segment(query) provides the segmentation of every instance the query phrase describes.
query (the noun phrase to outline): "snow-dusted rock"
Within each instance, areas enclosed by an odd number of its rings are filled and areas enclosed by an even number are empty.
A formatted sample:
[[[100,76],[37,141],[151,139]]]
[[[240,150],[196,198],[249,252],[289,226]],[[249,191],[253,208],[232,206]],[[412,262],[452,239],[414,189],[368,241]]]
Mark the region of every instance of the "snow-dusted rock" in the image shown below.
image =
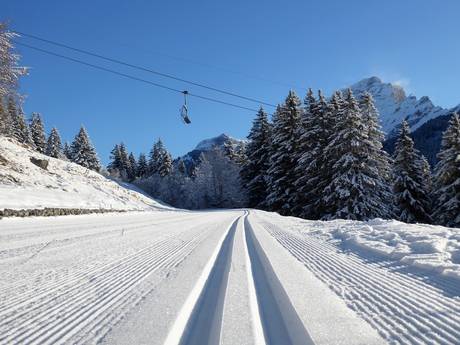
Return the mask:
[[[413,132],[414,131],[429,120],[447,114],[452,110],[433,105],[429,97],[425,96],[418,99],[413,95],[407,96],[405,91],[401,86],[389,83],[385,83],[376,76],[364,79],[350,86],[355,95],[359,96],[367,91],[374,97],[375,103],[380,113],[380,117],[383,129],[389,136],[394,136],[398,125],[400,125],[403,119],[407,120]]]

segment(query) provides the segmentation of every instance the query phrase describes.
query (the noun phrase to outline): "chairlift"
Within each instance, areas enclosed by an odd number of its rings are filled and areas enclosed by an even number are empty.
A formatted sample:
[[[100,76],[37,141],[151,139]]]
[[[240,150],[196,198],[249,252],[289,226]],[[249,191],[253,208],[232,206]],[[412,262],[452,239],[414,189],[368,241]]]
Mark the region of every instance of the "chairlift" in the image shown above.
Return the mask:
[[[184,94],[184,104],[181,108],[180,111],[180,115],[182,119],[185,124],[190,124],[191,122],[191,121],[188,115],[187,99],[188,91],[184,90],[186,91],[181,92]]]

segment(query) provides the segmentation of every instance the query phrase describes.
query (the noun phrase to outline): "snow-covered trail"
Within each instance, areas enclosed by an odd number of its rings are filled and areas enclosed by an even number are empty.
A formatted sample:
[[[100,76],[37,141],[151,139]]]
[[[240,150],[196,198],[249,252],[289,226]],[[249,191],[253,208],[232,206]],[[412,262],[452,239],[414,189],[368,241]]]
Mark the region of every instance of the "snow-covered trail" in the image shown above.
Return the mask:
[[[126,216],[74,217],[55,219],[53,230],[46,230],[51,219],[37,219],[35,229],[24,228],[24,222],[11,222],[12,226],[3,232],[0,267],[0,293],[2,301],[0,308],[0,342],[5,344],[22,343],[74,343],[102,337],[125,311],[153,289],[169,272],[173,270],[213,231],[218,230],[236,216],[230,212],[224,215],[216,213],[202,214],[184,214],[172,212],[168,213],[139,214]],[[56,232],[57,223],[62,223],[61,231]],[[149,283],[141,285],[148,276]],[[29,236],[24,235],[24,231],[30,232]]]
[[[460,286],[446,279],[443,285],[440,280],[433,284],[422,280],[419,276],[394,267],[390,262],[366,260],[358,255],[341,251],[334,246],[304,232],[300,233],[290,228],[287,222],[273,218],[269,220],[259,214],[259,221],[268,232],[285,248],[321,280],[346,301],[347,305],[376,328],[388,342],[400,344],[460,344]]]
[[[190,212],[174,211],[0,220],[0,344],[163,344],[167,345],[214,344],[262,345],[281,344],[323,345],[336,344],[458,344],[460,339],[460,300],[440,288],[422,281],[418,277],[392,270],[378,262],[366,262],[357,255],[346,253],[320,239],[295,229],[289,219],[253,210],[226,210],[213,212]],[[449,286],[450,293],[457,288]]]
[[[335,312],[342,313],[341,318],[332,318],[333,324],[324,325],[324,318],[322,324],[304,323],[306,313],[320,315],[323,311],[319,305],[308,309],[304,303],[305,294],[297,295],[285,289],[284,283],[288,281],[279,279],[281,270],[286,270],[292,264],[305,271],[287,251],[273,258],[271,252],[282,249],[266,233],[262,233],[250,224],[249,211],[245,212],[231,225],[221,239],[187,298],[168,333],[164,345],[219,344],[258,344],[262,345],[283,344],[289,345],[342,344],[383,344],[384,342],[370,326],[347,309],[345,305],[336,297],[329,294],[328,299]],[[303,289],[299,283],[304,277],[295,273],[296,284],[295,289]],[[318,296],[324,294],[324,289],[316,292]]]

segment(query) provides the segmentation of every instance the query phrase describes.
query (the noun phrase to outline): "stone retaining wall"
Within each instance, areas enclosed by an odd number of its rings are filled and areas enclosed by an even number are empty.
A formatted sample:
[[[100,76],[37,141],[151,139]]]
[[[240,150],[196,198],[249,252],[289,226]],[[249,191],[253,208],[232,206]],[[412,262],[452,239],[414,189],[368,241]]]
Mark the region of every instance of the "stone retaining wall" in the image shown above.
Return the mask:
[[[41,209],[6,209],[0,210],[0,219],[4,217],[27,217],[34,216],[47,217],[52,216],[75,215],[80,215],[97,213],[97,214],[114,212],[119,213],[126,212],[130,210],[104,209],[90,209],[68,208],[45,208]]]

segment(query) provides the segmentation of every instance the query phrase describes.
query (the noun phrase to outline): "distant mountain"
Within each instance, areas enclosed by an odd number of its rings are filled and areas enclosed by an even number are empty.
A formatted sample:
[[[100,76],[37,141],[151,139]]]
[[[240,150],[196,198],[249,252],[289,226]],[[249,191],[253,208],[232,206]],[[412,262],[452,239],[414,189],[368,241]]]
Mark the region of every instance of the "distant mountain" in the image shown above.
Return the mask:
[[[451,115],[449,114],[437,117],[426,122],[414,131],[412,133],[412,137],[414,140],[415,145],[427,159],[433,168],[437,162],[437,155],[440,149],[443,132],[446,130]],[[384,142],[384,147],[389,153],[393,153],[396,140],[396,137],[391,137]]]
[[[418,99],[414,95],[407,96],[404,90],[401,86],[389,83],[384,83],[377,77],[371,77],[362,80],[354,84],[350,87],[356,96],[360,96],[366,91],[372,94],[377,108],[380,112],[381,124],[388,138],[394,137],[397,133],[397,128],[404,118],[407,120],[413,132],[430,120],[451,113],[452,109],[447,109],[434,105],[428,97],[424,96]]]
[[[199,162],[200,156],[203,152],[207,152],[212,150],[216,148],[224,151],[226,145],[230,145],[234,148],[237,148],[241,146],[246,144],[246,140],[237,139],[230,136],[226,134],[221,134],[221,135],[211,138],[200,141],[194,149],[183,156],[176,159],[176,163],[181,158],[184,162],[188,170],[189,174],[193,168],[193,167],[197,166]]]
[[[350,86],[354,94],[358,97],[367,91],[373,95],[377,109],[379,110],[382,127],[387,136],[387,140],[384,144],[385,149],[391,153],[393,152],[397,134],[400,123],[406,118],[411,128],[414,141],[416,146],[425,156],[433,167],[437,161],[437,157],[441,144],[442,134],[447,127],[450,116],[454,111],[460,111],[460,105],[450,109],[435,106],[426,95],[418,99],[412,95],[407,97],[404,90],[401,86],[389,83],[384,83],[377,77],[371,77],[362,80]]]

